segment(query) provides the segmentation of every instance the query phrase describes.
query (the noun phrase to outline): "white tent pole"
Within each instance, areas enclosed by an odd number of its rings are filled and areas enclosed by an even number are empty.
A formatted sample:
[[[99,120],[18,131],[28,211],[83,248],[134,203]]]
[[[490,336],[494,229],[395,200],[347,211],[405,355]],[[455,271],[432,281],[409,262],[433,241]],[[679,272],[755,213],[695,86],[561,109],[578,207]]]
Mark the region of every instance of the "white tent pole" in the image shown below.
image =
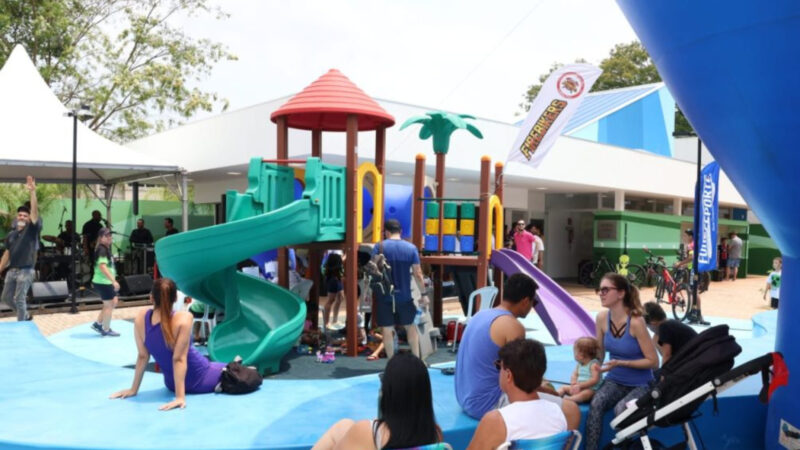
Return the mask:
[[[185,171],[180,173],[181,190],[182,214],[182,231],[188,231],[188,179],[187,175]]]

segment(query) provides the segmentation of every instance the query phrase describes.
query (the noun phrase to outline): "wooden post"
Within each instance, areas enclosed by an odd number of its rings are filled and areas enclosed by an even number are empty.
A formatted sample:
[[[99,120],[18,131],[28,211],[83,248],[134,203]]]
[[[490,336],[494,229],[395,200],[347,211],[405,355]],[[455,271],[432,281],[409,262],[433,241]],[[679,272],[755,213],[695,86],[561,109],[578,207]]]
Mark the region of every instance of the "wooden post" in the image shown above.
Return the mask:
[[[502,162],[497,162],[495,165],[495,194],[499,199],[502,204],[503,201],[504,189],[503,170],[504,166]],[[499,304],[503,297],[503,286],[504,280],[502,271],[496,268],[494,272],[494,283],[498,290],[498,294],[496,298],[496,303]],[[490,226],[493,223],[490,216],[489,220]],[[499,214],[503,214],[502,210]]]
[[[446,155],[443,153],[436,153],[436,170],[435,174],[436,190],[436,197],[440,199],[444,197],[444,185],[445,159]],[[442,200],[438,200],[439,207],[438,218],[438,240],[437,249],[438,253],[442,253],[443,249],[443,215],[444,203]]]
[[[282,116],[277,119],[277,159],[288,159],[288,126],[286,117]],[[288,250],[286,247],[282,247],[277,250],[278,276],[280,285],[284,288],[288,289],[289,285],[289,271]],[[278,163],[281,165],[287,165],[284,163]]]
[[[358,158],[357,154],[358,118],[354,113],[347,116],[346,129],[346,217],[345,274],[346,319],[347,335],[347,356],[357,356],[358,335],[357,322],[358,299],[357,294],[357,253],[356,228],[359,224],[356,215],[356,196],[360,194],[357,190],[357,166]]]
[[[322,132],[320,129],[312,130],[312,144],[311,148],[312,152],[312,157],[317,157],[321,158],[322,156],[321,148],[322,140]]]
[[[438,326],[442,321],[442,316],[443,290],[442,286],[444,274],[444,265],[437,265],[435,272],[435,276],[433,280],[434,288],[433,315],[434,324]],[[436,170],[435,174],[436,190],[436,197],[440,199],[444,197],[445,165],[446,153],[436,153]],[[438,216],[437,251],[441,255],[443,251],[443,221],[444,201],[438,200],[439,209]]]
[[[491,160],[489,156],[483,156],[481,159],[480,184],[480,206],[479,225],[477,273],[476,288],[479,289],[486,286],[488,273],[488,264],[487,243],[488,235],[487,230],[491,228],[490,221],[491,213],[489,210],[489,187],[490,165]],[[480,302],[473,307],[474,312],[480,310]]]
[[[412,243],[421,251],[423,248],[423,235],[424,211],[424,202],[417,199],[424,197],[425,161],[426,159],[424,154],[416,154],[415,166],[412,205]]]
[[[322,257],[320,250],[314,249],[308,249],[308,264],[309,264],[307,277],[312,281],[312,286],[309,292],[307,308],[307,317],[311,322],[314,329],[319,328],[319,297],[320,289],[319,285],[320,279],[320,269]],[[321,147],[322,139],[322,132],[318,128],[312,131],[312,157],[322,157],[322,151]]]

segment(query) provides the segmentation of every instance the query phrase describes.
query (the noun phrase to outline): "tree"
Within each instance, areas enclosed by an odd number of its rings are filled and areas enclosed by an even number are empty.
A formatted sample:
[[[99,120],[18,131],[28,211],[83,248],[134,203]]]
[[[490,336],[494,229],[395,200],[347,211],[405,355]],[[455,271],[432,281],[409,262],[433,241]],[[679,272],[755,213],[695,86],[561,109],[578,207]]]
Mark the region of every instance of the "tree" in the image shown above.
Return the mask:
[[[617,44],[610,52],[609,56],[600,62],[599,66],[603,71],[593,86],[591,91],[595,92],[658,82],[662,80],[655,65],[644,47],[638,41],[625,44]],[[560,63],[554,63],[548,72],[539,77],[539,83],[531,85],[523,96],[525,100],[519,106],[526,112],[530,109],[531,104],[549,75],[564,65]],[[684,115],[676,106],[675,123],[675,134],[690,134],[694,132]],[[580,58],[576,63],[587,62]]]
[[[86,125],[119,142],[135,139],[190,117],[200,111],[211,111],[216,106],[227,107],[227,103],[215,93],[202,90],[192,84],[209,74],[217,61],[236,59],[223,45],[209,40],[190,37],[174,23],[182,16],[193,17],[208,13],[220,20],[227,15],[209,6],[207,0],[0,0],[0,67],[17,44],[24,46],[44,79],[65,105],[89,104],[94,116]]]

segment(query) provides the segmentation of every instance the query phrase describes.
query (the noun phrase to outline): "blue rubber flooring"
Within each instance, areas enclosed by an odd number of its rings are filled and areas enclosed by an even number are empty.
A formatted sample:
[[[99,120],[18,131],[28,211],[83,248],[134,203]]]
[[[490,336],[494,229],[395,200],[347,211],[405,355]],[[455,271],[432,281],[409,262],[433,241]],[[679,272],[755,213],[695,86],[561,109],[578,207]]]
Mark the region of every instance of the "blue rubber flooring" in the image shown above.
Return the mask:
[[[119,338],[99,338],[86,324],[52,336],[48,342],[30,322],[0,324],[0,417],[0,448],[170,448],[230,448],[234,449],[267,448],[289,449],[310,447],[327,428],[341,418],[370,419],[376,415],[379,380],[375,374],[344,379],[310,380],[266,380],[258,392],[243,396],[209,394],[188,396],[186,410],[161,412],[156,409],[173,397],[164,387],[161,374],[146,372],[138,397],[124,400],[107,400],[110,393],[130,386],[133,370],[121,367],[134,362],[135,352],[130,321],[111,324],[124,335]],[[697,422],[707,448],[758,448],[763,440],[763,427],[766,408],[754,399],[761,384],[757,377],[751,377],[720,396],[720,415],[713,415],[709,401],[700,409],[705,413]],[[455,399],[452,377],[433,369],[431,373],[435,413],[446,439],[457,449],[466,447],[477,423],[463,414]],[[737,364],[771,351],[774,344],[774,320],[768,312],[756,317],[756,339],[751,322],[729,324],[742,332],[738,339],[744,350]],[[570,346],[549,346],[547,378],[556,381],[567,380],[574,365]],[[680,435],[673,431],[657,431],[654,436],[673,443]],[[535,322],[525,324],[537,334]]]

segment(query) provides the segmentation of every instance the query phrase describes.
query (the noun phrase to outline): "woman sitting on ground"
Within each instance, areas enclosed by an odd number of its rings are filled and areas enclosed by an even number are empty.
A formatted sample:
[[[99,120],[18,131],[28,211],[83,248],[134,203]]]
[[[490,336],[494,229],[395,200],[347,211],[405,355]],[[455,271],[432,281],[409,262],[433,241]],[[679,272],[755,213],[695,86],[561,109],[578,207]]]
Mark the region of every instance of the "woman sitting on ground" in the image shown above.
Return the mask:
[[[315,445],[312,450],[333,449],[358,449],[379,450],[385,448],[407,448],[432,444],[442,441],[441,431],[436,423],[433,410],[430,380],[427,368],[421,360],[409,353],[398,353],[389,360],[382,378],[379,408],[379,419],[355,422],[350,419],[343,419],[332,426]]]
[[[150,301],[154,304],[154,308],[141,311],[135,319],[134,328],[138,354],[132,388],[113,393],[110,398],[123,398],[135,396],[138,392],[151,353],[162,370],[166,387],[175,393],[175,400],[160,406],[160,411],[186,407],[185,393],[208,393],[213,392],[220,379],[225,363],[211,362],[191,346],[192,317],[191,313],[184,311],[173,312],[173,305],[177,298],[176,284],[170,279],[162,278],[155,281],[150,296]]]

